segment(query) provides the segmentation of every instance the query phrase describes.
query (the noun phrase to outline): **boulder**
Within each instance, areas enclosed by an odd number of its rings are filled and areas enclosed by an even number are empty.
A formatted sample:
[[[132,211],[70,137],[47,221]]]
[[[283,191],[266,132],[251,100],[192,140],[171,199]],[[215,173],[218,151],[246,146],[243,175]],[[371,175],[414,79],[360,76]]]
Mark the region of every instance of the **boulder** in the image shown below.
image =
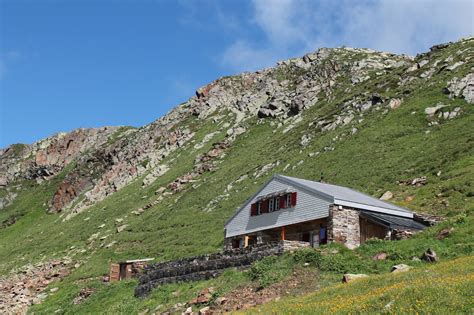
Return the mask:
[[[392,192],[390,191],[386,191],[380,198],[380,200],[386,200],[384,201],[392,199],[394,196]]]
[[[433,107],[429,107],[425,108],[425,114],[430,117],[434,116],[440,109],[446,107],[446,105],[440,104],[437,105]]]
[[[438,233],[437,238],[439,240],[441,240],[445,238],[451,234],[453,232],[454,228],[450,227],[452,228],[447,228],[442,230]]]
[[[389,256],[387,255],[389,254],[383,252],[379,253],[373,256],[372,259],[375,260],[387,260],[385,259]]]
[[[416,178],[411,181],[411,185],[413,186],[417,186],[418,187],[426,184],[427,182],[427,177],[425,176],[421,176],[423,177]]]
[[[399,265],[395,265],[391,268],[391,272],[394,273],[406,272],[410,270],[412,267],[405,264],[397,264]]]
[[[365,278],[369,276],[365,274],[344,274],[342,280],[343,283],[347,283],[357,279]]]
[[[389,103],[389,107],[392,109],[396,109],[400,107],[402,103],[402,100],[397,98],[395,99],[391,99]]]
[[[200,309],[199,311],[199,315],[207,315],[212,314],[212,312],[209,306],[207,306],[205,307]]]
[[[435,251],[431,249],[428,249],[428,250],[424,252],[421,258],[424,261],[432,263],[438,261],[438,259],[437,255]]]
[[[118,234],[119,233],[123,231],[127,228],[128,225],[127,224],[123,224],[125,225],[118,226],[116,230]]]

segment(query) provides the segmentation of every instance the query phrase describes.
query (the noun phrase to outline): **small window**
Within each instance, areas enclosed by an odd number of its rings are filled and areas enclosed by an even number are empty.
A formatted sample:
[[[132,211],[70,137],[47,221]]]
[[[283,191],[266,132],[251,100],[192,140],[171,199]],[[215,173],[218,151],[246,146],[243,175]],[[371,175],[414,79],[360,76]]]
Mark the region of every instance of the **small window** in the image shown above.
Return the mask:
[[[273,212],[274,210],[274,198],[270,198],[269,201],[269,212]]]
[[[286,203],[286,208],[291,208],[291,193],[285,195]]]
[[[261,201],[257,202],[257,215],[260,215],[261,213],[261,202],[259,202]]]
[[[276,197],[275,200],[274,205],[275,203],[275,211],[281,210],[280,209],[280,197]]]

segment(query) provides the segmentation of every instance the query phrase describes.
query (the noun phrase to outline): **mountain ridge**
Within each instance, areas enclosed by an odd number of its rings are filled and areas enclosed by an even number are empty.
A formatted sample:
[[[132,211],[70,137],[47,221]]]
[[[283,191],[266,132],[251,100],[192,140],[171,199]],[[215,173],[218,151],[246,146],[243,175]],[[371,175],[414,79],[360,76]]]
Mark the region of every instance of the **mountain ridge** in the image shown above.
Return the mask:
[[[281,62],[277,67],[221,78],[197,90],[196,95],[154,122],[139,128],[109,127],[82,129],[50,137],[27,146],[12,146],[0,152],[0,274],[7,275],[10,270],[26,265],[46,263],[56,258],[64,262],[71,274],[64,279],[64,291],[78,293],[76,280],[95,279],[107,272],[108,262],[145,256],[156,257],[160,261],[218,251],[222,245],[222,230],[224,221],[274,173],[324,181],[350,187],[379,198],[388,189],[393,195],[391,202],[414,210],[452,217],[473,208],[472,195],[474,143],[472,128],[473,124],[474,78],[473,74],[474,40],[470,38],[438,47],[414,58],[351,48],[322,49],[315,53]],[[70,304],[70,296],[60,294],[47,299],[39,309],[54,311],[55,303]],[[112,291],[90,280],[102,295]],[[130,293],[125,284],[118,284],[123,297]],[[71,310],[87,312],[87,303]],[[139,302],[127,300],[132,306]]]

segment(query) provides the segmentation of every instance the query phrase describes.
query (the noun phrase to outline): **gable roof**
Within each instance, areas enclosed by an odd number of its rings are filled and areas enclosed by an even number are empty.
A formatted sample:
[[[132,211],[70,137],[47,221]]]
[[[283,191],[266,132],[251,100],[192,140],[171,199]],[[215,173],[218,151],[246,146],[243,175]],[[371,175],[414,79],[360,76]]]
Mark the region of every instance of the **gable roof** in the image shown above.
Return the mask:
[[[240,208],[225,222],[224,226],[226,226],[253,200],[259,197],[263,189],[271,182],[275,179],[279,181],[306,191],[336,205],[346,206],[368,211],[381,213],[413,219],[413,213],[407,209],[400,207],[388,202],[383,201],[365,194],[346,187],[324,183],[276,174],[275,174],[252,196],[246,200]]]
[[[413,218],[413,213],[407,209],[395,205],[370,196],[352,189],[346,187],[324,183],[276,174],[273,177],[297,186],[302,186],[311,190],[320,195],[330,197],[336,205],[346,206],[365,210],[378,212],[406,217]]]

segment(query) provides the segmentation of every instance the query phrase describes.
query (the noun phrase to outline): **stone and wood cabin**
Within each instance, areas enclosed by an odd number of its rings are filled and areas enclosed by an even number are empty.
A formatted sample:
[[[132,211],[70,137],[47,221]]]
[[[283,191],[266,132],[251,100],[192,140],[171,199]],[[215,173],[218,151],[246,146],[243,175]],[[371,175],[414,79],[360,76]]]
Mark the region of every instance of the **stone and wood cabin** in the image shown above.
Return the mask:
[[[250,245],[281,241],[297,241],[315,247],[328,242],[339,242],[350,248],[355,248],[370,238],[389,239],[398,239],[397,235],[405,233],[411,233],[424,229],[425,225],[415,220],[413,212],[385,201],[380,200],[346,187],[297,178],[279,175],[274,175],[257,193],[245,202],[225,224],[225,240],[224,245],[226,249],[246,247]]]

